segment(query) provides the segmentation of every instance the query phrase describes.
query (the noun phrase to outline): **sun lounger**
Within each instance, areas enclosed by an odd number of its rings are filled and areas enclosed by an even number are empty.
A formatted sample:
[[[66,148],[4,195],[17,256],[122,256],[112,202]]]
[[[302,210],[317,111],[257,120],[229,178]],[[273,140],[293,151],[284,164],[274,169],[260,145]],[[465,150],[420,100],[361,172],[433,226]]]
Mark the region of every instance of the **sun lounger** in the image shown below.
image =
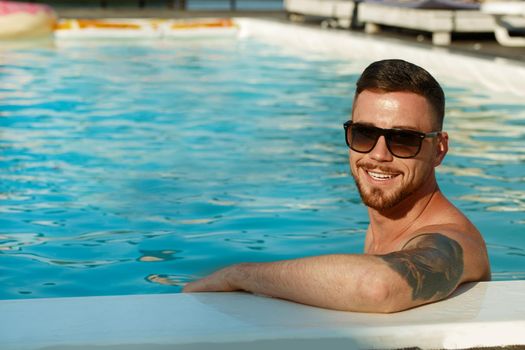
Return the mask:
[[[496,26],[494,17],[479,11],[479,5],[470,2],[449,0],[366,0],[359,6],[359,20],[365,23],[365,32],[370,33],[375,33],[379,31],[381,25],[418,30],[432,33],[432,42],[437,45],[449,45],[451,40],[451,33],[455,32],[468,33],[490,32],[494,31]]]
[[[346,28],[350,27],[354,10],[354,1],[348,0],[284,0],[284,6],[289,15],[294,15],[311,16],[324,18],[324,23],[334,27],[341,27]]]
[[[525,1],[492,1],[481,4],[481,11],[488,14],[494,15],[496,20],[495,35],[497,41],[502,45],[506,46],[521,47],[525,46]],[[514,32],[517,36],[511,36],[509,32]]]

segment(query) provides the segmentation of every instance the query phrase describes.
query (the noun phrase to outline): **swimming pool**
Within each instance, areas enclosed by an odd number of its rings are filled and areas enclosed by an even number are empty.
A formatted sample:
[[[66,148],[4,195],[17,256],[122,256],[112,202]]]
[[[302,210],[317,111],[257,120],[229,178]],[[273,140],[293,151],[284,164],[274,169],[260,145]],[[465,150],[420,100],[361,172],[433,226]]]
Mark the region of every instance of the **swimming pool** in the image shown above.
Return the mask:
[[[367,216],[348,173],[347,152],[341,127],[350,112],[353,87],[364,61],[353,61],[295,52],[254,40],[225,39],[221,40],[170,40],[87,42],[81,44],[0,52],[0,99],[1,171],[0,263],[1,299],[46,297],[178,292],[183,283],[227,264],[243,261],[264,261],[318,254],[361,252]],[[443,191],[479,226],[487,243],[495,280],[525,279],[524,161],[525,105],[523,98],[508,96],[502,101],[479,88],[443,81],[448,98],[446,127],[451,136],[451,150],[438,175]]]

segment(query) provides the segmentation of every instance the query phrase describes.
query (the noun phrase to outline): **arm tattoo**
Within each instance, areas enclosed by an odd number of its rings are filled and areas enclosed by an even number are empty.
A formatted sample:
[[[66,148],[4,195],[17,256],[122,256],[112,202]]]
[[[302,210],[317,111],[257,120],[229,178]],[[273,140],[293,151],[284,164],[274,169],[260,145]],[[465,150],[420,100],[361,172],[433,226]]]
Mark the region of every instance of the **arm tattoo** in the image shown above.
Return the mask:
[[[436,297],[440,299],[445,297],[454,290],[462,275],[464,266],[462,248],[456,241],[438,233],[430,233],[417,236],[406,244],[403,250],[380,256],[389,266],[403,277],[412,289],[412,299],[415,300],[419,299],[426,300]]]

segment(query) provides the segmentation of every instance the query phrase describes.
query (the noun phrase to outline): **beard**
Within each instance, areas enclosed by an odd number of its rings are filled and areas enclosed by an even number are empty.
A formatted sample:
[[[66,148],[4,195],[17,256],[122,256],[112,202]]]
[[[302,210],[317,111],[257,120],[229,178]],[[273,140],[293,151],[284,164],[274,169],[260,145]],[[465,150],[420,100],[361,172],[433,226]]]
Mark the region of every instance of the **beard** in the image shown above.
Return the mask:
[[[413,194],[420,184],[412,184],[408,186],[393,188],[386,191],[383,189],[363,185],[360,179],[352,172],[353,177],[359,192],[361,199],[366,206],[374,209],[380,211],[391,209]]]

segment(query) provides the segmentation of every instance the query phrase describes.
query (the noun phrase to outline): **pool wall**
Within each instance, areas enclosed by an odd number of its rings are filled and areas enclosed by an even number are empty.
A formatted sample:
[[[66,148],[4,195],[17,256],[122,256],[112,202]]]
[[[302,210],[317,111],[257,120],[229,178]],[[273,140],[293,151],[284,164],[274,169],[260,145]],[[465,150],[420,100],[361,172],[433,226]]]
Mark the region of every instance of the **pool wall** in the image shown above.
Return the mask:
[[[416,43],[412,44],[396,39],[377,38],[370,35],[340,30],[319,29],[305,26],[253,19],[239,18],[235,20],[240,26],[240,37],[252,37],[276,44],[299,55],[304,55],[304,51],[311,53],[318,54],[320,58],[332,57],[360,62],[359,72],[363,70],[372,61],[388,58],[398,58],[407,60],[422,66],[431,72],[439,80],[443,79],[459,85],[471,84],[481,91],[490,91],[504,97],[505,95],[525,97],[525,64],[520,62],[501,58],[488,58],[479,56],[465,55],[447,48],[435,47]]]

